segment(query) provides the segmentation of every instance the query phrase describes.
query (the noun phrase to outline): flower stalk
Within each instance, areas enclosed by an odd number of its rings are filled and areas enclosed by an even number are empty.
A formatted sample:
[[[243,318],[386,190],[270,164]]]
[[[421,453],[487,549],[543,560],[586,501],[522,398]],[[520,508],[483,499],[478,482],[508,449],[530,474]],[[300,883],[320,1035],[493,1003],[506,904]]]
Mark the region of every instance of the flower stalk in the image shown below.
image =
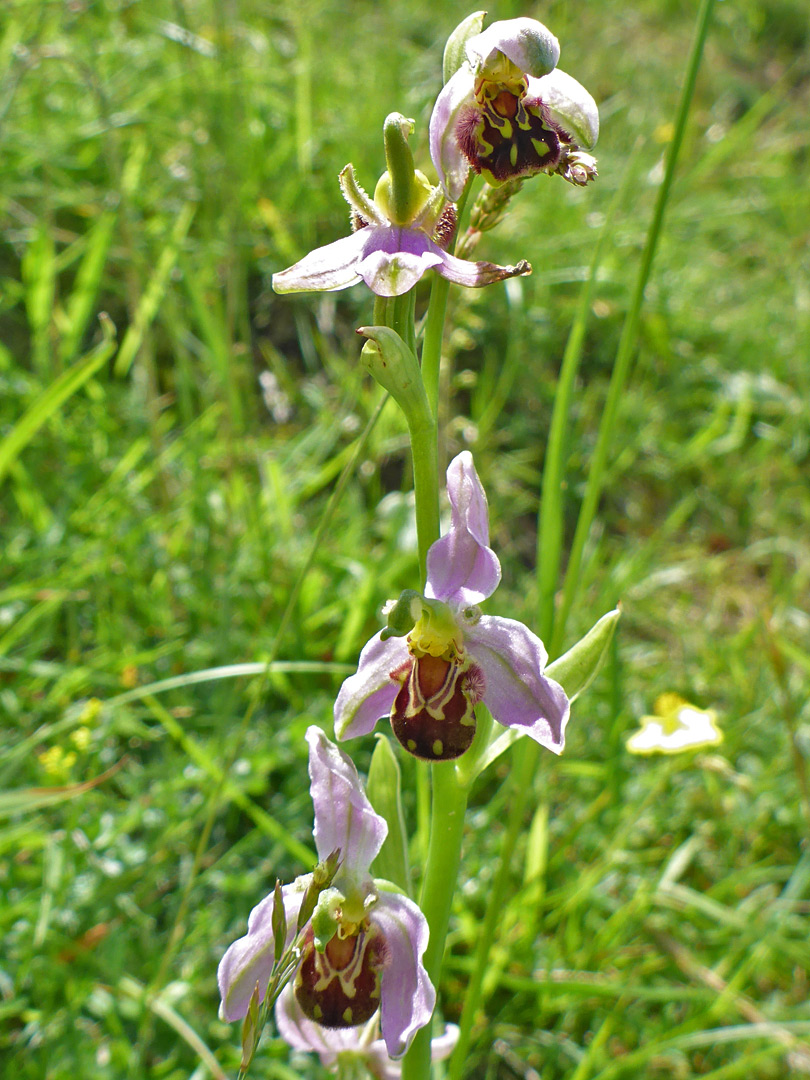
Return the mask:
[[[460,865],[462,840],[467,806],[467,790],[459,782],[453,762],[436,762],[431,766],[432,796],[430,839],[423,886],[420,898],[420,906],[428,922],[430,933],[428,946],[423,961],[433,983],[437,986],[440,975],[451,907]],[[402,1071],[403,1080],[430,1080],[430,1025],[417,1032],[410,1049],[404,1059]]]
[[[469,452],[458,453],[446,471],[452,523],[441,536],[439,505],[439,372],[450,282],[477,288],[531,271],[525,260],[513,266],[463,260],[454,254],[457,225],[476,175],[486,182],[461,248],[472,251],[482,233],[496,225],[525,181],[541,171],[583,186],[597,175],[589,153],[598,132],[598,111],[586,89],[556,68],[560,44],[542,24],[528,18],[496,22],[485,30],[483,11],[466,18],[451,37],[444,59],[445,83],[430,123],[430,150],[440,181],[435,187],[416,167],[408,141],[414,121],[392,112],[383,126],[386,167],[370,198],[347,164],[339,179],[351,212],[352,234],[311,252],[272,279],[276,292],[335,291],[363,281],[375,296],[373,324],[357,330],[365,339],[360,362],[401,407],[411,444],[421,592],[408,588],[385,611],[389,623],[364,646],[356,673],[343,682],[333,710],[338,740],[370,734],[386,711],[402,748],[417,758],[422,791],[429,771],[432,795],[420,910],[410,897],[407,842],[402,827],[397,761],[378,755],[371,802],[349,757],[314,726],[307,729],[315,842],[323,867],[266,897],[251,911],[247,933],[231,945],[218,968],[224,1018],[245,1020],[243,1041],[248,1064],[272,1001],[280,1031],[292,1046],[317,1053],[346,1080],[367,1069],[381,1080],[429,1080],[432,1061],[449,1054],[458,1032],[431,1039],[431,1021],[460,864],[469,786],[519,736],[531,739],[519,760],[520,786],[530,791],[540,746],[561,754],[570,710],[569,689],[547,672],[544,642],[518,620],[482,613],[479,607],[498,587],[502,568],[490,545],[487,500]],[[560,668],[578,693],[597,668],[615,620],[599,624]],[[435,269],[419,364],[414,314],[416,284]],[[508,867],[520,823],[515,801],[501,861]],[[373,876],[371,867],[392,835],[382,861],[397,883]]]

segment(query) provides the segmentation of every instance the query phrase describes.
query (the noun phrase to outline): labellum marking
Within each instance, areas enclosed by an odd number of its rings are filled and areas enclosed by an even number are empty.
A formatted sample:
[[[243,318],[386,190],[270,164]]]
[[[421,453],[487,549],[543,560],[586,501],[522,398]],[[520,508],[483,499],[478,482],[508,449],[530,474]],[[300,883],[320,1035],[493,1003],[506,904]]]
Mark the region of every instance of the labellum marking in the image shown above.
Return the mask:
[[[483,673],[469,658],[465,658],[463,652],[449,659],[429,655],[412,656],[399,668],[391,673],[391,678],[402,684],[390,712],[392,728],[397,739],[414,756],[430,761],[455,759],[465,752],[472,743],[476,727],[474,706],[483,696],[484,684]]]
[[[385,939],[377,928],[367,925],[355,933],[342,937],[340,931],[328,942],[323,954],[315,949],[313,931],[309,928],[302,945],[303,958],[295,981],[294,994],[304,1014],[327,1028],[338,1028],[366,1023],[380,1006],[380,978],[386,955]]]
[[[459,146],[475,172],[483,174],[489,183],[496,186],[516,177],[527,177],[543,171],[552,172],[559,161],[564,134],[551,119],[545,106],[539,98],[526,98],[524,89],[518,96],[505,89],[490,97],[483,89],[476,95],[477,103],[459,116],[456,129]]]

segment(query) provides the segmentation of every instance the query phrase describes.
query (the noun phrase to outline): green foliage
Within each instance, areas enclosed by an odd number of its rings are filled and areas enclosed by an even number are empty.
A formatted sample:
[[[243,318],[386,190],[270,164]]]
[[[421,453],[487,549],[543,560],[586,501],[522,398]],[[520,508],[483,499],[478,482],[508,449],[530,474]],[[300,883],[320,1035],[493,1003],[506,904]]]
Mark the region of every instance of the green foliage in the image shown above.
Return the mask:
[[[415,118],[416,166],[433,175],[425,150],[427,117],[440,84],[443,41],[466,11],[451,4],[361,4],[362,18],[314,0],[283,6],[244,0],[159,3],[11,0],[0,31],[1,198],[0,301],[0,461],[2,465],[0,617],[0,883],[0,1067],[21,1080],[236,1075],[239,1031],[217,1019],[216,963],[272,884],[313,868],[303,732],[311,721],[329,727],[336,686],[379,621],[381,602],[417,584],[406,429],[391,405],[382,411],[313,557],[313,540],[330,494],[382,395],[361,369],[355,327],[371,323],[371,303],[361,289],[328,296],[275,297],[268,276],[347,228],[336,176],[349,159],[364,177],[383,172],[381,121],[395,109]],[[641,344],[621,400],[606,489],[584,552],[565,648],[621,599],[623,616],[605,668],[576,705],[564,758],[542,761],[520,877],[505,906],[468,1071],[478,1077],[604,1078],[781,1077],[808,1037],[807,818],[808,686],[810,309],[807,292],[807,19],[798,0],[718,4],[660,248],[640,319]],[[485,239],[479,257],[534,263],[532,277],[452,296],[442,406],[453,417],[444,452],[470,447],[490,497],[494,542],[505,568],[493,611],[536,620],[535,527],[546,440],[563,349],[602,224],[612,214],[591,299],[565,454],[560,519],[568,550],[656,190],[695,12],[690,5],[605,0],[601,5],[495,6],[491,18],[530,13],[545,20],[562,42],[561,66],[590,88],[602,109],[598,183],[582,191],[542,177],[525,186],[506,221]],[[444,992],[448,1016],[457,1019],[506,814],[503,757],[474,789],[464,886],[456,900]],[[726,737],[721,753],[662,761],[630,758],[623,739],[664,690],[716,709]],[[269,1037],[256,1052],[266,1075],[290,1078],[287,1049]],[[403,761],[406,818],[418,825],[410,761]],[[103,327],[113,325],[120,348],[113,360]]]

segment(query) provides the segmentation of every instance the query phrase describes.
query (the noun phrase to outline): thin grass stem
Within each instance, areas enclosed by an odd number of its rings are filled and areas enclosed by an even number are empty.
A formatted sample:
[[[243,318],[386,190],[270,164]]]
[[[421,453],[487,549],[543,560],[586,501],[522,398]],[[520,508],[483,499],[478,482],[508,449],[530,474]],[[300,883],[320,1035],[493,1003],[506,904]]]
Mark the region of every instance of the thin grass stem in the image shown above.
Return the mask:
[[[556,655],[561,646],[568,618],[578,591],[583,555],[603,488],[618,412],[636,348],[640,316],[670,197],[714,4],[714,0],[702,0],[675,120],[674,132],[647,236],[635,285],[617,351],[582,504],[580,510],[563,586],[560,608],[551,640],[552,655]]]

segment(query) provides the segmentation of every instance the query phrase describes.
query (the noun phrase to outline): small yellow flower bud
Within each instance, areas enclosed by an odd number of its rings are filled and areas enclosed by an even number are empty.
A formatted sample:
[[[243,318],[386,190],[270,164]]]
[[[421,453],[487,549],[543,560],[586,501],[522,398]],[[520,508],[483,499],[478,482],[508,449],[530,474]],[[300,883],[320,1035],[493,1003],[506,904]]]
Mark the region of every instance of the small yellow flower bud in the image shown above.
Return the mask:
[[[103,707],[103,703],[97,698],[93,697],[86,702],[79,715],[78,720],[81,725],[88,726],[92,725],[98,717]]]
[[[89,728],[85,726],[80,726],[73,731],[70,736],[71,741],[78,751],[82,751],[86,750],[91,740],[91,733]]]

